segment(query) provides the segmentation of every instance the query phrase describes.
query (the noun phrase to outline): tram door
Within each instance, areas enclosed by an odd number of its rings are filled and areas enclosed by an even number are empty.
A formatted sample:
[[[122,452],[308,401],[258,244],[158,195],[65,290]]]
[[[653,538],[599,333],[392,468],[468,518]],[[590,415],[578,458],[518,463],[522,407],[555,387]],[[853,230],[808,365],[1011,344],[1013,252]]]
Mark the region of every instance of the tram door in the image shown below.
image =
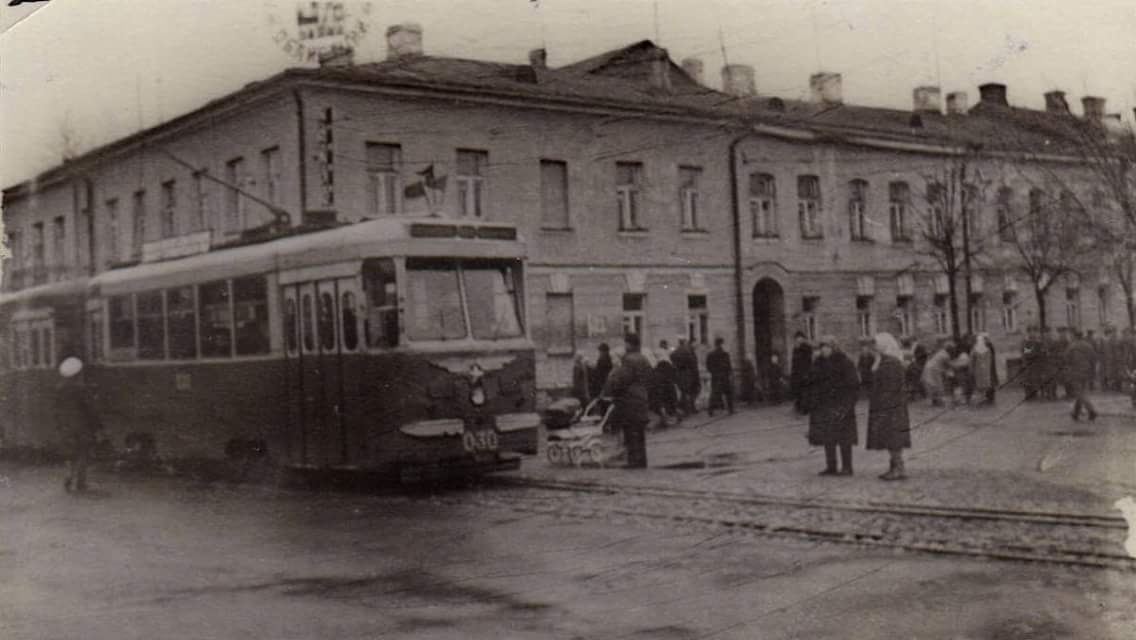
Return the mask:
[[[345,356],[358,349],[357,284],[353,278],[331,278],[282,286],[282,292],[287,338],[287,396],[289,420],[288,447],[291,460],[302,465],[324,467],[351,464],[347,406],[349,399],[345,392],[347,363]]]

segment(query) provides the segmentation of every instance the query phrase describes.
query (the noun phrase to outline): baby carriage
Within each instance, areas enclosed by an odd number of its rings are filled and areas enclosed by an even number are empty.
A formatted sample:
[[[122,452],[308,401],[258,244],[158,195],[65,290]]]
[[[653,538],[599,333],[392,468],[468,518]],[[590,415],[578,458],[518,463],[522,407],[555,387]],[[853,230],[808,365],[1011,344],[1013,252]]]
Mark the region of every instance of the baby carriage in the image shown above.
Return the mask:
[[[546,454],[549,461],[556,465],[591,466],[603,466],[622,455],[624,450],[617,434],[611,432],[610,419],[614,405],[611,401],[603,398],[597,398],[578,411],[571,421],[569,426],[549,432],[547,441]]]

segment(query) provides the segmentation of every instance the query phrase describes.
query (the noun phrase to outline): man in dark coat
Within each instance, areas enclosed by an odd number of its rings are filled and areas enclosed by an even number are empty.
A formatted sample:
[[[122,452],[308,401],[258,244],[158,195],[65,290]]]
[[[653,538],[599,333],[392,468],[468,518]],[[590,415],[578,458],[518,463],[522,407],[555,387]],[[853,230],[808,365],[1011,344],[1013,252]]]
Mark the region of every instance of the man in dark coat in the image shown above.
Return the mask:
[[[701,390],[701,386],[698,361],[693,349],[685,339],[679,339],[678,345],[672,353],[671,359],[676,371],[680,395],[679,406],[686,415],[692,415],[696,412],[695,403],[697,397]]]
[[[833,337],[827,336],[821,339],[819,356],[813,363],[805,390],[805,405],[810,417],[807,441],[814,446],[824,446],[827,466],[819,475],[853,475],[852,448],[858,441],[855,411],[859,382],[855,364],[840,350]],[[841,469],[837,470],[837,447],[840,451]]]
[[[1041,395],[1044,400],[1057,400],[1057,379],[1059,370],[1058,343],[1057,338],[1052,327],[1046,327],[1043,332],[1041,340],[1042,344],[1039,361],[1039,365],[1041,372]]]
[[[790,386],[790,392],[794,399],[796,411],[802,414],[807,413],[804,400],[804,393],[813,361],[813,348],[808,342],[804,333],[799,331],[794,336],[795,344],[791,353]]]
[[[56,391],[56,399],[57,423],[69,454],[69,471],[64,483],[65,491],[86,491],[88,487],[87,482],[87,471],[96,442],[96,433],[103,428],[93,407],[90,389],[85,382],[82,360],[75,357],[68,357],[58,366],[61,379]]]
[[[595,364],[592,368],[588,375],[591,397],[599,397],[601,394],[608,376],[610,374],[613,365],[611,360],[609,346],[605,343],[601,343],[598,347],[598,356]]]
[[[1021,374],[1026,400],[1033,400],[1038,398],[1044,383],[1044,375],[1042,358],[1044,346],[1036,326],[1030,325],[1027,329],[1026,336],[1021,345],[1022,363],[1022,370]]]
[[[648,389],[652,379],[652,368],[648,360],[640,352],[640,338],[634,334],[627,334],[624,339],[626,352],[622,359],[619,367],[612,371],[607,380],[602,394],[610,397],[614,400],[613,421],[622,430],[627,456],[627,468],[647,468],[647,456],[645,438],[646,427],[649,421]]]
[[[1101,390],[1106,391],[1115,391],[1119,390],[1120,377],[1118,351],[1119,342],[1116,336],[1115,328],[1109,326],[1104,329],[1104,336],[1101,346],[1100,366],[1101,372]]]
[[[1088,395],[1088,384],[1091,379],[1095,356],[1092,346],[1079,332],[1075,330],[1073,341],[1065,352],[1063,360],[1066,365],[1066,372],[1065,379],[1067,392],[1073,395],[1074,401],[1072,412],[1073,421],[1079,420],[1082,408],[1086,410],[1090,421],[1094,421],[1098,415]]]
[[[731,416],[734,412],[732,373],[732,367],[729,354],[723,348],[724,340],[716,337],[715,344],[715,349],[706,356],[706,367],[711,377],[711,395],[708,408],[708,415],[713,416],[715,409],[724,406]]]
[[[1058,336],[1056,342],[1053,347],[1053,357],[1055,360],[1052,366],[1055,368],[1055,384],[1061,386],[1064,399],[1073,399],[1068,378],[1068,365],[1066,357],[1071,340],[1068,327],[1061,327],[1057,329]],[[1053,397],[1057,398],[1056,390]]]

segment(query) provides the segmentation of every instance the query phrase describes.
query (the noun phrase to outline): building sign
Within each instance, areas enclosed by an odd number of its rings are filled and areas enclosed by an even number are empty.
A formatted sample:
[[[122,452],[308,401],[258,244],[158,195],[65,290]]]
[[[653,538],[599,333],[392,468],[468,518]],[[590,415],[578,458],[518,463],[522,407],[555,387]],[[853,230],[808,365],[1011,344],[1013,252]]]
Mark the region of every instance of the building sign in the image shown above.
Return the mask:
[[[273,40],[288,56],[301,63],[317,63],[352,54],[369,29],[368,21],[372,4],[368,2],[308,2],[294,3],[283,2],[270,4],[269,21]]]

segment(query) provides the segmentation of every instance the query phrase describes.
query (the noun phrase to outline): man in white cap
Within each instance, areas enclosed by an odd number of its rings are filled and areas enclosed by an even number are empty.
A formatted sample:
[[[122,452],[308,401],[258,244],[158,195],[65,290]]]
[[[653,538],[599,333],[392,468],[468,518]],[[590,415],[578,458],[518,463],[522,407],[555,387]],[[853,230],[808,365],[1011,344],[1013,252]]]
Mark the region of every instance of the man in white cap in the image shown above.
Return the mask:
[[[83,363],[78,357],[68,357],[62,361],[58,369],[61,379],[57,392],[57,423],[70,454],[68,475],[64,483],[65,490],[85,491],[87,487],[87,471],[96,439],[96,432],[102,428],[90,400],[89,391],[84,383]]]

